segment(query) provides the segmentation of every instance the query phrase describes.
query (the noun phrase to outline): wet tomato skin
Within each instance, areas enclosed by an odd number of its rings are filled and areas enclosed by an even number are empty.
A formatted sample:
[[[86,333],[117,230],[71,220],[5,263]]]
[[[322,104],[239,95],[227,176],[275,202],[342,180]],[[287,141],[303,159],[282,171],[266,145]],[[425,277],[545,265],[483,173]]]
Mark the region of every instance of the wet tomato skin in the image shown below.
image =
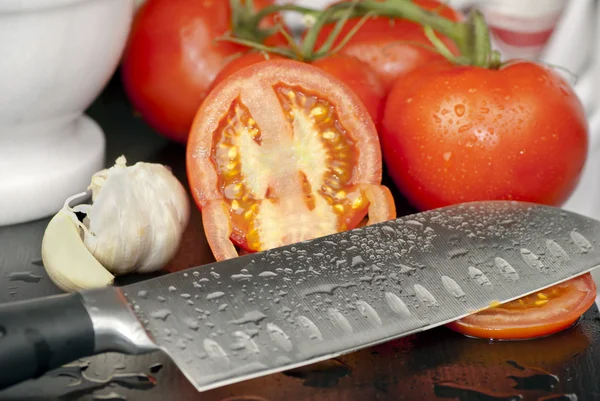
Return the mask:
[[[434,61],[443,60],[442,56],[431,48],[431,43],[424,33],[421,25],[402,19],[391,19],[387,17],[372,17],[367,19],[359,29],[341,49],[340,53],[356,57],[370,66],[376,73],[382,82],[386,93],[390,90],[394,82],[413,70]],[[414,0],[416,4],[424,8],[454,21],[460,20],[463,16],[457,11],[437,0]],[[332,23],[324,26],[320,32],[314,49],[319,49],[329,36],[336,25]],[[353,18],[346,23],[335,42],[334,47],[339,44],[343,39],[359,22],[361,18]],[[436,34],[440,39],[453,53],[458,54],[458,50],[452,41],[440,34]]]
[[[194,116],[207,91],[212,80],[231,56],[248,50],[246,47],[223,41],[214,40],[231,30],[231,11],[228,1],[178,0],[147,0],[136,14],[123,58],[121,72],[124,88],[133,106],[151,127],[168,138],[178,142],[185,143]],[[271,45],[286,43],[280,34],[267,39]],[[257,9],[273,4],[272,0],[255,0],[254,4]],[[266,18],[264,25],[271,26],[275,23],[274,18]]]
[[[569,328],[594,304],[596,297],[596,287],[592,276],[588,273],[584,275],[531,295],[527,297],[494,307],[449,324],[448,327],[455,331],[472,337],[501,340],[523,340],[550,335]]]
[[[436,63],[421,68],[396,83],[387,99],[380,137],[387,170],[398,188],[416,208],[425,210],[463,202],[486,200],[517,200],[559,206],[569,197],[577,184],[586,159],[588,146],[588,126],[583,106],[568,83],[550,68],[535,63],[515,61],[496,69],[492,69]]]
[[[205,231],[214,256],[219,260],[238,256],[236,245],[252,252],[267,249],[353,228],[367,212],[370,224],[396,217],[393,199],[388,189],[381,186],[381,157],[377,133],[364,105],[346,85],[316,67],[290,60],[268,60],[243,68],[220,83],[209,95],[196,114],[187,149],[187,169],[192,193],[196,202],[201,209]]]

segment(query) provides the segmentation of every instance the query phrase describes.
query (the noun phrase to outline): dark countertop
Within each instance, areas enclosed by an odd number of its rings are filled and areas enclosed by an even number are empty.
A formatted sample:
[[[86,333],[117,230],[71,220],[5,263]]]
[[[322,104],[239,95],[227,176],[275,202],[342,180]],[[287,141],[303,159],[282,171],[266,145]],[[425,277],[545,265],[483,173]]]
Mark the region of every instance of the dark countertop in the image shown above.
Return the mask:
[[[465,338],[445,328],[440,328],[357,352],[334,360],[287,372],[256,379],[199,394],[167,358],[160,353],[137,357],[109,354],[87,359],[0,393],[0,401],[17,400],[132,400],[155,401],[171,400],[234,401],[373,400],[475,400],[479,401],[530,400],[600,400],[600,380],[597,369],[600,364],[600,316],[597,307],[593,305],[576,326],[562,333],[542,339],[522,342],[490,342]],[[160,162],[171,166],[175,174],[186,184],[184,147],[167,141],[154,133],[143,121],[135,117],[121,89],[118,79],[114,79],[87,112],[101,125],[107,137],[107,166],[121,154],[125,154],[130,164],[140,161]],[[41,262],[40,247],[43,234],[49,218],[26,224],[0,228],[0,302],[8,302],[61,293],[47,277]],[[174,271],[210,262],[212,258],[202,230],[199,212],[195,207],[182,248],[166,270]],[[12,281],[8,274],[16,271],[27,271],[42,278],[38,281]],[[413,211],[399,199],[398,211],[405,214]],[[120,279],[118,284],[145,278],[133,276]]]

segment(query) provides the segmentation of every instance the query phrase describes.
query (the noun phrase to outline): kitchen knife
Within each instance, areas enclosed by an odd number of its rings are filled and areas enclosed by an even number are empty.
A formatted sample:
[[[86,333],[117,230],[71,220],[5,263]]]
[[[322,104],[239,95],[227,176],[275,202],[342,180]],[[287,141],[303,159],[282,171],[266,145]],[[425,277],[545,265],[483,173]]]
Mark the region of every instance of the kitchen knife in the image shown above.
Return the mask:
[[[403,217],[399,219],[162,276],[119,288],[115,287],[8,304],[0,307],[0,389],[31,378],[79,358],[105,352],[136,354],[163,349],[199,391],[309,364],[445,324],[487,307],[494,302],[504,303],[586,273],[600,264],[600,222],[556,208],[510,201],[491,201],[462,204]]]

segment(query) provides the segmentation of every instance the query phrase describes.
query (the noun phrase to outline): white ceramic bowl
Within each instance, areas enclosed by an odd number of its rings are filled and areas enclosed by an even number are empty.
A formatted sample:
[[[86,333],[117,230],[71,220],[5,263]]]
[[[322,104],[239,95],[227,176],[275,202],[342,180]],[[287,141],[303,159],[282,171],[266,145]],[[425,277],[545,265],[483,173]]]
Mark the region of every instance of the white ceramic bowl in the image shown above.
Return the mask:
[[[129,33],[134,9],[134,0],[0,0],[0,225],[20,223],[48,216],[58,211],[68,196],[85,190],[93,173],[103,167],[105,152],[104,134],[98,125],[83,113],[103,89],[117,67]]]

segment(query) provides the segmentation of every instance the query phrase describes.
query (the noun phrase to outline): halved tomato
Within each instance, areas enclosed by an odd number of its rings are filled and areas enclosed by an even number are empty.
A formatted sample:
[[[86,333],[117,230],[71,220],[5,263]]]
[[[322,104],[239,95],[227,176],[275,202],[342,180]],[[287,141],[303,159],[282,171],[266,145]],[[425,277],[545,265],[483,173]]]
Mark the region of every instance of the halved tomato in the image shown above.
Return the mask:
[[[382,177],[382,158],[376,129],[365,107],[357,96],[340,81],[316,67],[292,60],[268,60],[243,68],[226,79],[213,90],[197,112],[190,134],[187,150],[187,169],[193,196],[202,213],[204,228],[215,259],[220,260],[239,256],[234,244],[251,251],[260,251],[353,228],[368,214],[370,224],[395,218],[395,207],[390,191],[380,184]]]
[[[335,54],[316,60],[312,64],[332,75],[346,84],[356,93],[367,109],[377,128],[383,115],[383,111],[385,104],[385,91],[382,83],[378,76],[367,64],[352,56],[341,54]],[[269,54],[262,52],[249,52],[230,61],[219,73],[213,81],[209,90],[213,89],[224,80],[237,71],[247,66],[263,61],[271,59],[281,59],[285,57],[274,54]]]
[[[549,335],[566,329],[573,325],[586,310],[595,302],[596,294],[596,287],[590,273],[562,283],[535,294],[504,304],[483,311],[452,323],[447,326],[456,331],[472,337],[503,340],[527,339]]]

